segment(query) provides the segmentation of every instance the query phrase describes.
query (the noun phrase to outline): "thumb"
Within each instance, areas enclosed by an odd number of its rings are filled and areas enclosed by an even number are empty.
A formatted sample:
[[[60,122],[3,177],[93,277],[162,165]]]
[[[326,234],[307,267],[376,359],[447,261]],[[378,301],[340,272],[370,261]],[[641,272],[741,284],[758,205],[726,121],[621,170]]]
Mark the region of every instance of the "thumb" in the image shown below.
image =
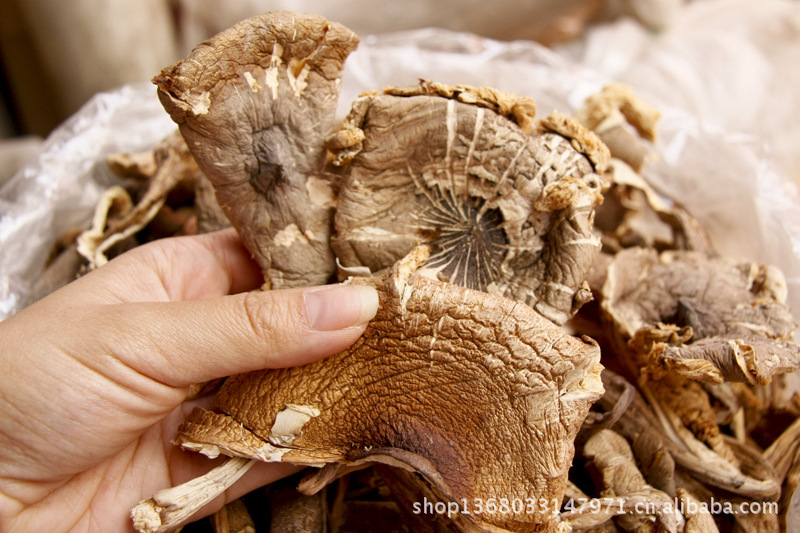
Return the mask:
[[[370,286],[331,285],[311,288],[251,292],[214,298],[173,302],[141,302],[104,306],[98,320],[104,322],[102,331],[115,331],[116,335],[105,337],[105,350],[127,366],[153,379],[174,387],[182,387],[216,378],[259,369],[302,365],[344,350],[357,340],[377,311],[379,303],[378,292]]]

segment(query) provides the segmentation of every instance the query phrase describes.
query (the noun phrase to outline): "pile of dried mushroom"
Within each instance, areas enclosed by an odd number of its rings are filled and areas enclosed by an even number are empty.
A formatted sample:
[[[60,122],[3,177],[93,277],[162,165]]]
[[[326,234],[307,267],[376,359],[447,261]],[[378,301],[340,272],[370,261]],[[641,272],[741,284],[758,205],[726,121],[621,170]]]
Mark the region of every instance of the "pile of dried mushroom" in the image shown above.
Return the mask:
[[[800,400],[786,376],[800,365],[800,347],[791,341],[795,327],[782,274],[772,267],[716,255],[700,225],[677,204],[665,201],[638,174],[650,155],[658,114],[624,87],[612,86],[587,100],[574,119],[556,113],[537,121],[534,100],[489,89],[429,82],[362,95],[340,126],[334,116],[344,61],[359,41],[348,29],[315,16],[278,11],[247,20],[195,48],[190,57],[157,75],[158,97],[181,131],[147,154],[120,154],[109,161],[129,186],[110,189],[98,207],[94,222],[55,260],[42,293],[59,284],[57,271],[93,268],[140,240],[234,226],[263,270],[266,290],[334,282],[374,285],[380,293],[381,309],[361,339],[346,351],[309,366],[232,376],[218,389],[213,410],[196,409],[182,425],[175,442],[187,450],[233,459],[186,486],[162,491],[132,511],[138,531],[171,531],[257,461],[280,461],[309,466],[295,487],[280,484],[227,506],[213,518],[215,531],[692,531],[778,531],[795,519],[792,499],[800,477]]]

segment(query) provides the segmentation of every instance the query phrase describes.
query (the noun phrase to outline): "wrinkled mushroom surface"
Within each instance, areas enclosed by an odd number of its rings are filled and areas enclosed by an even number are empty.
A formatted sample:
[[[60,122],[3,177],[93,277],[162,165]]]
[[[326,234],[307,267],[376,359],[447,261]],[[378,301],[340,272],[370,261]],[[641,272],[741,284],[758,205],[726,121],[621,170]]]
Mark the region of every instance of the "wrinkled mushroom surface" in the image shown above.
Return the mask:
[[[618,253],[609,268],[603,291],[603,307],[623,339],[634,339],[630,346],[650,360],[639,363],[656,372],[673,370],[692,379],[720,383],[727,380],[763,385],[769,383],[774,375],[795,370],[800,366],[800,347],[790,340],[796,326],[790,310],[785,304],[786,284],[782,274],[776,268],[728,258],[711,258],[696,252],[666,252],[660,255],[654,250],[633,248]]]
[[[573,454],[573,440],[591,404],[602,394],[598,347],[593,341],[573,338],[522,303],[431,279],[414,272],[421,263],[420,248],[381,279],[353,279],[353,283],[375,284],[381,296],[381,308],[360,340],[351,348],[327,360],[298,368],[250,373],[229,378],[218,395],[214,411],[196,410],[182,426],[178,439],[183,447],[214,455],[218,453],[315,466],[380,462],[420,472],[444,498],[453,501],[496,498],[561,500]],[[551,514],[509,513],[468,517],[492,526],[519,531],[554,531],[556,522]]]
[[[589,296],[581,286],[600,246],[591,229],[594,206],[600,202],[608,156],[602,142],[575,122],[556,114],[541,122],[537,134],[526,134],[518,124],[531,121],[525,112],[534,106],[500,93],[472,88],[423,85],[366,96],[356,101],[342,129],[329,138],[328,146],[341,161],[348,161],[338,202],[332,246],[343,267],[365,266],[376,272],[389,267],[419,244],[429,244],[434,249],[426,268],[452,283],[524,301],[555,323],[564,323]],[[491,96],[502,103],[492,107],[486,100]]]
[[[345,27],[318,16],[287,12],[273,12],[243,21],[196,47],[190,56],[155,77],[160,100],[179,128],[198,164],[214,186],[219,204],[261,267],[268,285],[273,288],[325,284],[336,269],[329,243],[331,220],[335,198],[335,184],[324,172],[326,153],[323,140],[332,127],[344,59],[357,45],[358,37]]]

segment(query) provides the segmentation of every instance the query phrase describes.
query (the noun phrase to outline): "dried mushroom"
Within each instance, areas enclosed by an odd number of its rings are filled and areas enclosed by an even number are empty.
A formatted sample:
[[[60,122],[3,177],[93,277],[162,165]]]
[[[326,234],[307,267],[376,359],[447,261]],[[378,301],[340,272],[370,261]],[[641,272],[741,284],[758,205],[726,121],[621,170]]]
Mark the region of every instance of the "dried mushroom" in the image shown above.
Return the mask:
[[[608,147],[611,157],[609,165],[612,182],[609,190],[604,193],[604,202],[596,210],[595,228],[600,229],[604,253],[615,253],[621,249],[635,246],[654,247],[659,250],[695,250],[713,254],[709,237],[698,221],[691,216],[676,200],[660,196],[639,173],[646,164],[656,157],[651,149],[656,137],[656,127],[661,114],[639,97],[626,85],[612,84],[588,98],[576,113],[576,120],[598,135]]]
[[[785,531],[795,531],[800,525],[800,452],[795,452],[791,468],[789,471],[783,486],[783,491],[781,503],[781,512],[780,521]]]
[[[177,441],[185,448],[214,456],[220,453],[265,461],[280,461],[319,467],[320,486],[344,472],[369,463],[385,463],[421,473],[441,497],[453,502],[506,498],[559,500],[563,496],[576,434],[592,402],[602,394],[598,347],[590,340],[573,338],[522,303],[427,278],[416,271],[425,261],[424,249],[417,249],[382,278],[356,278],[351,283],[375,284],[381,296],[381,308],[360,340],[349,349],[325,361],[298,368],[256,372],[228,378],[216,399],[214,411],[195,410],[182,426]],[[557,523],[552,513],[520,512],[464,516],[477,526],[497,531],[555,531]]]
[[[746,439],[738,440],[725,435],[711,400],[728,397],[726,404],[735,405],[741,402],[730,388],[735,382],[757,387],[765,385],[777,374],[796,370],[800,354],[798,346],[789,340],[795,327],[792,315],[784,304],[786,293],[783,276],[773,268],[728,258],[710,257],[702,253],[673,251],[659,254],[654,250],[634,248],[617,253],[609,268],[603,291],[602,303],[617,351],[638,384],[663,433],[663,440],[677,464],[703,483],[745,498],[775,501],[780,492],[781,478],[754,444]],[[756,527],[771,532],[774,517],[756,518],[737,517],[737,523],[746,530]],[[730,424],[734,433],[745,435],[748,429],[739,415],[739,408],[737,415],[723,418],[723,423]],[[729,389],[717,388],[723,384],[730,384]]]
[[[608,155],[604,145],[591,133],[569,118],[555,114],[540,122],[536,134],[525,133],[521,126],[531,127],[535,106],[532,101],[485,88],[451,87],[423,82],[418,86],[367,95],[356,101],[341,130],[329,137],[328,144],[338,162],[346,165],[336,212],[332,246],[343,267],[364,266],[375,272],[389,267],[419,244],[430,244],[434,252],[425,268],[453,283],[523,301],[554,322],[564,323],[590,297],[583,283],[600,246],[592,231],[593,208],[601,200]]]
[[[74,243],[75,235],[71,235],[57,245],[54,257],[48,263],[44,271],[34,285],[28,298],[30,303],[35,302],[75,280],[86,265],[86,259],[78,253],[76,244]]]
[[[712,254],[713,250],[709,237],[698,221],[677,203],[663,198],[635,171],[622,160],[612,158],[610,164],[612,179],[611,187],[604,193],[604,203],[596,208],[595,227],[600,231],[604,253],[615,253],[625,248],[640,246],[654,248],[660,251],[671,250],[692,250]]]
[[[593,435],[584,446],[583,451],[600,480],[598,484],[603,488],[600,493],[602,497],[621,502],[632,500],[648,502],[651,513],[655,515],[661,524],[657,525],[646,512],[634,513],[621,513],[617,523],[626,531],[662,531],[676,532],[681,520],[671,507],[672,499],[669,495],[648,485],[636,464],[632,450],[624,438],[611,430],[603,429]]]
[[[719,530],[711,514],[702,511],[702,502],[689,491],[687,489],[681,488],[677,490],[677,496],[679,505],[684,511],[685,522],[684,533],[719,533]]]
[[[107,254],[112,248],[147,227],[152,231],[160,225],[163,234],[176,234],[186,223],[192,212],[179,214],[166,205],[168,196],[182,182],[186,182],[189,188],[193,188],[195,182],[201,174],[181,137],[176,133],[165,138],[150,154],[114,154],[108,164],[122,175],[139,174],[143,177],[150,177],[141,197],[135,205],[127,190],[120,186],[110,187],[103,195],[98,203],[91,228],[83,232],[77,239],[77,250],[88,262],[90,268],[101,266],[108,261]]]
[[[763,385],[768,384],[774,375],[796,370],[800,364],[800,346],[790,341],[796,326],[791,312],[785,304],[786,286],[782,273],[772,267],[726,258],[711,258],[696,252],[666,252],[660,255],[653,250],[633,248],[618,253],[609,268],[603,291],[603,306],[619,334],[639,356],[635,364],[659,376],[671,371],[695,380],[712,382],[735,381]]]
[[[647,472],[646,477],[650,485],[657,485],[660,492],[673,498],[671,509],[660,493],[639,494],[641,505],[637,508],[634,500],[628,516],[616,518],[617,522],[628,522],[642,515],[642,510],[662,510],[682,513],[688,523],[680,527],[681,517],[674,516],[679,531],[687,531],[690,523],[702,523],[707,520],[698,518],[685,507],[678,507],[678,501],[700,499],[707,513],[711,501],[732,506],[745,498],[758,502],[775,501],[780,491],[780,481],[774,470],[751,444],[746,445],[724,436],[717,436],[726,442],[721,454],[730,453],[727,458],[695,438],[672,411],[660,401],[665,389],[654,391],[646,386],[640,386],[644,395],[633,391],[634,387],[623,378],[606,370],[602,376],[606,392],[597,405],[614,413],[620,403],[625,404],[620,417],[613,417],[611,427],[617,434],[610,440],[616,444],[607,445],[608,438],[604,438],[602,448],[613,473],[611,480],[618,478],[617,470],[624,473],[623,480],[634,479],[636,486],[641,486],[641,475]],[[589,438],[581,450],[584,455],[596,455],[588,444],[607,423],[598,426],[590,421],[596,416],[590,416],[581,431],[581,435],[588,434]],[[675,396],[682,399],[684,406],[683,414],[691,414],[695,407],[694,400],[683,395],[682,391],[675,391]],[[673,461],[661,461],[660,471],[653,471],[649,458],[668,454]],[[564,517],[577,526],[594,523],[581,516]],[[619,452],[629,446],[633,449],[636,463],[631,463],[629,451]],[[656,449],[644,454],[643,445],[648,445]],[[610,459],[616,454],[621,454],[629,459]],[[594,515],[595,521],[612,518]],[[606,484],[599,483],[601,492]],[[763,531],[778,531],[768,528]],[[624,437],[625,446],[619,436]],[[649,487],[646,492],[656,487]]]
[[[331,358],[299,368],[255,372],[227,378],[210,410],[196,409],[181,427],[176,443],[188,450],[231,457],[204,477],[156,494],[133,510],[135,527],[144,532],[171,531],[247,471],[255,461],[286,462],[313,467],[267,492],[270,529],[343,532],[362,530],[440,532],[566,531],[772,532],[797,522],[800,466],[797,377],[800,349],[791,341],[796,322],[786,306],[786,282],[775,268],[716,256],[704,229],[676,200],[660,196],[638,172],[650,160],[659,113],[623,86],[611,86],[586,101],[574,120],[556,112],[536,122],[534,100],[488,88],[430,82],[361,95],[337,130],[332,122],[343,64],[358,38],[345,28],[315,16],[276,11],[243,22],[195,48],[190,57],[156,76],[160,98],[207,178],[197,175],[193,208],[202,232],[233,224],[263,269],[266,289],[327,283],[335,273],[347,283],[376,286],[382,307],[359,342]],[[735,506],[745,502],[780,505],[780,512],[751,515],[698,511],[712,502]],[[495,500],[547,502],[547,506],[477,514],[462,506]],[[119,172],[159,172],[145,156],[117,159]],[[428,515],[411,511],[422,499],[458,512]],[[215,528],[229,530],[241,506],[216,513]],[[582,498],[606,503],[573,507],[570,502]],[[115,205],[113,190],[99,216]]]
[[[344,60],[358,43],[358,37],[345,27],[318,16],[287,12],[274,12],[248,19],[196,47],[188,58],[164,70],[155,79],[160,100],[178,126],[198,164],[215,188],[219,204],[263,270],[267,285],[273,288],[325,284],[336,269],[329,242],[335,195],[335,183],[324,171],[327,154],[322,140],[331,130]]]
[[[322,531],[325,524],[325,492],[321,491],[313,495],[305,495],[299,494],[294,486],[273,486],[269,490],[270,520],[269,531],[300,533],[318,533]]]
[[[214,188],[210,181],[203,174],[197,181],[195,188],[195,208],[197,215],[198,233],[207,233],[223,229],[230,227],[230,222],[222,210],[217,201]]]
[[[246,507],[242,500],[236,500],[226,505],[212,516],[212,524],[214,529],[214,533],[256,533],[255,524]]]
[[[628,86],[621,84],[611,84],[599,92],[590,96],[576,114],[576,119],[589,129],[597,133],[607,146],[614,157],[624,161],[638,172],[653,156],[649,146],[644,141],[656,141],[656,126],[661,113],[642,100]]]

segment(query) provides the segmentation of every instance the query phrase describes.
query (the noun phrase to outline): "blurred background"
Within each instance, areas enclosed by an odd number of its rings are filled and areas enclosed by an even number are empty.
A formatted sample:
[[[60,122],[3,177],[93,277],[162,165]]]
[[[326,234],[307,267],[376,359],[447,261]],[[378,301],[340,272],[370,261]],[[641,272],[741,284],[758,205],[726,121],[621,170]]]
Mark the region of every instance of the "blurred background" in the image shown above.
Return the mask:
[[[800,182],[800,128],[797,66],[800,62],[800,1],[796,0],[520,0],[437,0],[411,0],[406,2],[362,0],[3,0],[0,4],[0,97],[0,184],[36,152],[42,139],[97,92],[151,79],[158,71],[185,56],[196,43],[251,15],[274,9],[314,12],[344,24],[361,35],[435,26],[501,40],[533,40],[619,81],[640,82],[645,76],[662,99],[722,127],[763,137],[787,171]]]
[[[95,93],[127,83],[149,79],[163,68],[187,54],[196,43],[251,15],[274,9],[286,9],[318,13],[344,24],[359,34],[380,33],[431,26],[469,32],[501,40],[531,39],[550,44],[578,37],[586,22],[628,14],[636,15],[635,2],[592,0],[547,0],[490,2],[470,0],[390,2],[355,0],[326,1],[320,0],[136,0],[5,0],[0,7],[0,49],[3,62],[3,137],[24,134],[45,135]],[[682,0],[645,1],[656,26],[663,24],[668,12],[674,10]]]

